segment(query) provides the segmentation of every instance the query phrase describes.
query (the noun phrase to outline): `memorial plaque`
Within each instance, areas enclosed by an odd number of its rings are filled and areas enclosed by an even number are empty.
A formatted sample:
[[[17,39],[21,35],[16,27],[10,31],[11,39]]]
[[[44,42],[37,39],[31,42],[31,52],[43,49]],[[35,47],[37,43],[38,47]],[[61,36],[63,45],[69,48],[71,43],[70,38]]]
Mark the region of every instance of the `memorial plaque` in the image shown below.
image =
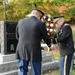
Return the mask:
[[[14,53],[16,51],[17,41],[16,37],[14,36],[16,36],[15,31],[16,33],[16,28],[17,22],[11,22],[7,21],[5,22],[6,26],[6,32],[7,44],[7,53]]]

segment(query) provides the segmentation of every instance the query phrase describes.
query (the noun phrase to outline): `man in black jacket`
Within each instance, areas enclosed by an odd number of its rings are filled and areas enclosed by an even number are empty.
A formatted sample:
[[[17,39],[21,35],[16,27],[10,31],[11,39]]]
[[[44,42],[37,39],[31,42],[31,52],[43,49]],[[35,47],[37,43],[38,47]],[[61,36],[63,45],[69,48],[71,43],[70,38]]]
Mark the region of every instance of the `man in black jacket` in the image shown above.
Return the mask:
[[[54,16],[54,21],[57,28],[58,28],[57,31],[57,41],[59,46],[61,58],[60,56],[60,75],[69,75],[70,71],[70,69],[72,58],[74,51],[74,44],[72,34],[72,30],[70,26],[68,26],[70,25],[64,22],[64,17],[62,16],[56,16],[55,18]]]
[[[41,39],[44,39],[45,42],[49,47],[51,43],[51,41],[50,37],[47,33],[46,27],[45,23],[40,20],[41,18],[44,14],[41,10],[37,9],[33,9],[31,13],[31,17],[30,17],[26,19],[21,19],[18,23],[17,27],[16,28],[16,37],[18,40],[17,48],[16,53],[18,60],[18,66],[20,70],[19,74],[22,75],[27,75],[28,70],[28,66],[29,62],[30,62],[32,70],[32,75],[41,75],[41,63],[42,59],[41,50]]]

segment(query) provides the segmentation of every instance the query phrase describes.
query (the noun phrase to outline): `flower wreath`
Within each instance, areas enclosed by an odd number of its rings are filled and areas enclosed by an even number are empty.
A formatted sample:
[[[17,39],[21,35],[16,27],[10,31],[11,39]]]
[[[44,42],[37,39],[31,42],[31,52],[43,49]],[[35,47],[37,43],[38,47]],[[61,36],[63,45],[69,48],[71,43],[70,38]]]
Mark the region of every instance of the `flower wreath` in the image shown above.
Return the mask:
[[[45,15],[43,17],[45,24],[46,22],[46,27],[48,32],[48,36],[49,35],[53,38],[56,34],[55,24],[54,26],[53,21],[53,20],[50,14],[45,13]]]

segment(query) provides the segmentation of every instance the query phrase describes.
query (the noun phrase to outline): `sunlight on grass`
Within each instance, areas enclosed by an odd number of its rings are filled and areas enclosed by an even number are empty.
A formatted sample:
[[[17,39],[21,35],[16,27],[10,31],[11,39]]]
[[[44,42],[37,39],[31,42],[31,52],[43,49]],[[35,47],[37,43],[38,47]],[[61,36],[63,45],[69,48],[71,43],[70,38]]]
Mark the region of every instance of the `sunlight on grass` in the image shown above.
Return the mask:
[[[73,39],[75,43],[75,30],[71,31],[73,32]]]
[[[75,43],[75,26],[73,29],[72,27],[73,39]]]

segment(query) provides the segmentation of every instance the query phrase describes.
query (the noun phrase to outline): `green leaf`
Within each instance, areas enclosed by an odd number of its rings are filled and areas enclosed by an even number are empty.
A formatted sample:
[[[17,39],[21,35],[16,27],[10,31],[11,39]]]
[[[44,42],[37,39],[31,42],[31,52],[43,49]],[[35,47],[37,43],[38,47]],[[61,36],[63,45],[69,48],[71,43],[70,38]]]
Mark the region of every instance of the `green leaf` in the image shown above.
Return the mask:
[[[48,2],[48,0],[43,0],[44,3]]]

